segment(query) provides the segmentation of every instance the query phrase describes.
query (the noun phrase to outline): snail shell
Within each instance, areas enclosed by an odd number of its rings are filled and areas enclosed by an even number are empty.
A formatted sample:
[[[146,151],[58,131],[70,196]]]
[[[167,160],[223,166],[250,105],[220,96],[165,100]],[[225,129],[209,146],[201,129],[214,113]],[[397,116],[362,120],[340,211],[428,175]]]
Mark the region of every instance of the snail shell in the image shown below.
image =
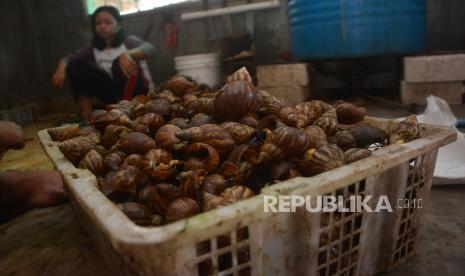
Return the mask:
[[[333,169],[344,165],[345,159],[344,152],[338,147],[334,145],[327,145],[315,150],[316,149],[311,149],[304,154],[304,158],[301,160],[296,160],[296,164],[299,170],[304,173],[311,174],[317,174],[328,171]]]
[[[170,204],[167,210],[166,215],[166,221],[169,222],[173,222],[182,219],[186,218],[199,213],[200,212],[200,208],[197,202],[194,200],[190,198],[183,197],[175,200]]]
[[[267,138],[260,151],[259,156],[257,162],[260,163],[270,161],[275,161],[280,160],[288,156],[301,153],[305,151],[310,145],[310,141],[308,135],[301,129],[289,127],[281,127],[272,132]]]
[[[355,124],[359,122],[363,121],[366,115],[366,111],[365,108],[356,106],[354,104],[342,101],[337,101],[334,105],[334,106],[336,110],[338,121],[343,124]]]
[[[79,127],[78,125],[71,125],[71,126],[49,129],[47,131],[53,141],[58,141],[60,142],[76,137],[80,128]]]
[[[87,169],[93,173],[93,174],[98,175],[105,172],[106,168],[106,165],[104,160],[102,156],[95,150],[90,150],[79,163],[79,167]]]

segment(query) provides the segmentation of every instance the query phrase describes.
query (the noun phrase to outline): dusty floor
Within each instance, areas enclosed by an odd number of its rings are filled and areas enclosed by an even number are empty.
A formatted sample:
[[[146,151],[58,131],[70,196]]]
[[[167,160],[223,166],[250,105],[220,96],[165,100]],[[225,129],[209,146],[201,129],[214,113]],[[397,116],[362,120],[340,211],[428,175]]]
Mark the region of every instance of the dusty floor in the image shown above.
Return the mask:
[[[65,204],[57,207],[34,210],[0,226],[0,275],[106,275],[110,273],[99,257],[88,236],[81,232],[69,205]],[[434,187],[432,191],[431,204],[427,205],[424,220],[424,225],[419,234],[419,242],[417,246],[417,255],[410,261],[400,266],[393,271],[382,275],[465,275],[465,213],[463,209],[465,201],[465,185],[451,185],[447,186]],[[39,129],[49,127],[50,122],[42,122],[24,129],[28,139],[27,151],[8,152],[0,163],[0,170],[50,169],[52,165],[42,151],[34,133]],[[407,111],[399,107],[382,105],[362,100],[369,111],[370,115],[390,118],[407,115]],[[459,106],[452,108],[458,117],[465,115],[465,106]]]

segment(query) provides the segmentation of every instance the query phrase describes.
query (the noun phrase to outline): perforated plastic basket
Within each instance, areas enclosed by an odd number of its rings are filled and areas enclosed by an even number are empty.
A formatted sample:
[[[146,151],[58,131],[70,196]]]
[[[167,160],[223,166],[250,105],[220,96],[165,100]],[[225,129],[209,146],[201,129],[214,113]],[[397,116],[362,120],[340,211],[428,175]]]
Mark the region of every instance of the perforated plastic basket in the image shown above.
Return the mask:
[[[297,231],[297,240],[289,250],[289,259],[296,274],[325,275],[373,275],[377,273],[389,271],[406,260],[414,254],[416,235],[421,225],[421,217],[425,204],[429,204],[429,198],[438,148],[456,139],[456,131],[446,128],[427,125],[421,125],[423,138],[403,145],[395,144],[374,152],[371,157],[311,178],[297,178],[289,180],[279,187],[271,187],[261,192],[266,194],[314,196],[319,195],[343,195],[345,208],[350,206],[348,195],[373,196],[368,205],[374,210],[380,196],[386,196],[394,211],[368,212],[329,212],[309,213],[302,207],[298,208],[292,220]]]
[[[232,205],[207,212],[160,227],[148,228],[135,225],[110,201],[98,190],[96,178],[89,171],[75,168],[61,153],[56,142],[52,141],[46,130],[42,130],[38,134],[44,148],[56,167],[63,175],[73,208],[83,228],[90,234],[108,265],[116,274],[163,275],[288,275],[371,274],[389,269],[402,262],[412,254],[421,210],[417,209],[404,215],[401,210],[391,213],[366,213],[338,216],[334,214],[311,214],[299,208],[296,213],[267,213],[263,211],[263,195],[259,195]],[[263,190],[263,194],[276,195],[281,194],[375,194],[387,193],[392,198],[407,197],[422,197],[429,192],[437,149],[456,139],[456,131],[447,128],[424,125],[422,138],[403,145],[392,145],[375,152],[368,158],[311,178],[297,178],[273,185]],[[320,237],[328,237],[327,242],[320,244]]]

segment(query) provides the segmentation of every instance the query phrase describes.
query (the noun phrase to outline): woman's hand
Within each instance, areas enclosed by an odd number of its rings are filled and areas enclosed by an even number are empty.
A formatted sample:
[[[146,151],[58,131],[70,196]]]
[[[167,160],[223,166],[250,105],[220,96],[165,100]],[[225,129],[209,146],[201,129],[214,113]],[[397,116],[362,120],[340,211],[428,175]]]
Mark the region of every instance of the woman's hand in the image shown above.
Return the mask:
[[[66,77],[66,65],[64,62],[60,62],[58,66],[56,71],[52,77],[52,84],[56,87],[60,89],[62,88]]]
[[[121,55],[118,60],[119,64],[120,67],[124,75],[128,78],[136,74],[137,72],[137,64],[130,55],[130,54],[126,52]]]

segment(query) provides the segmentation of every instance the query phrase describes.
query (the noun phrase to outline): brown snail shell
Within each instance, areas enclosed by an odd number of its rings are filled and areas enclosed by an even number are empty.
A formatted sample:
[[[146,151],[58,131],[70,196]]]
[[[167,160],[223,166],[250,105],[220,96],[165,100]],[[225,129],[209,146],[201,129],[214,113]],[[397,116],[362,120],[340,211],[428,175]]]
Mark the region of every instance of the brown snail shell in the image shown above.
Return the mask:
[[[299,170],[304,173],[311,174],[317,174],[328,171],[333,169],[344,165],[345,159],[344,152],[338,147],[334,145],[327,145],[315,150],[316,149],[311,149],[306,152],[302,160],[296,160],[296,164]]]
[[[130,131],[127,127],[123,126],[115,125],[108,125],[105,129],[102,139],[102,144],[108,149],[109,149],[114,146],[117,142],[119,140],[124,136],[126,136]]]
[[[142,133],[136,132],[132,132],[122,137],[117,143],[114,147],[119,150],[129,155],[132,154],[138,154],[143,155],[151,149],[154,149],[156,146],[155,141],[147,135]]]
[[[165,125],[158,130],[155,136],[155,140],[157,145],[161,148],[170,151],[180,151],[184,149],[188,143],[183,141],[177,137],[177,134],[181,133],[182,131],[181,129],[174,125],[167,124],[169,125]]]
[[[109,110],[107,114],[108,124],[120,125],[128,127],[132,126],[131,125],[131,121],[129,117],[122,111],[118,109]]]
[[[181,129],[186,129],[191,127],[189,123],[188,119],[182,118],[174,118],[167,123],[173,125],[174,125]]]
[[[328,142],[329,142],[338,146],[342,149],[344,150],[348,150],[348,149],[357,147],[357,143],[354,138],[352,134],[347,130],[343,130],[338,132],[333,136],[328,137]]]
[[[207,173],[205,170],[200,169],[198,170],[186,171],[179,174],[178,178],[180,179],[180,185],[183,196],[188,197],[195,199],[197,199],[197,193],[200,189],[200,188],[204,181],[205,177]]]
[[[191,118],[189,125],[189,127],[199,127],[206,124],[210,124],[213,123],[212,118],[208,115],[204,113],[199,113],[197,114]]]
[[[145,108],[147,112],[152,113],[156,113],[160,115],[161,116],[168,116],[170,112],[170,108],[171,106],[170,102],[165,99],[156,99],[150,101],[145,104]]]
[[[171,91],[167,90],[166,90],[162,92],[157,94],[155,98],[159,98],[164,99],[171,103],[171,104],[176,103],[177,103],[181,102],[181,98],[175,95]]]
[[[164,84],[162,86],[163,89],[168,90],[172,92],[177,96],[182,96],[186,93],[195,91],[200,88],[199,84],[183,76],[174,76]]]
[[[171,116],[176,118],[177,117],[181,117],[183,118],[187,117],[188,112],[189,111],[185,109],[184,106],[179,103],[173,103],[175,104],[171,104],[170,109],[170,114]]]
[[[81,160],[89,151],[93,149],[97,150],[97,146],[94,141],[86,137],[75,137],[62,142],[57,145],[65,157],[69,160],[75,165],[79,164]]]
[[[310,144],[309,148],[319,148],[328,144],[327,136],[326,135],[324,131],[320,127],[316,126],[307,126],[307,127],[303,129],[307,134],[310,140]]]
[[[311,124],[319,117],[329,109],[331,106],[321,101],[314,101],[306,102],[299,104],[294,107],[286,107],[281,110],[279,114],[279,118],[287,125],[295,127],[302,128]]]
[[[176,173],[177,166],[183,164],[183,162],[179,160],[172,160],[167,163],[159,163],[157,164],[150,162],[148,164],[145,168],[144,172],[149,175],[152,179],[157,181],[164,180],[168,179]]]
[[[166,217],[165,217],[167,222],[173,222],[182,219],[186,218],[199,213],[200,212],[200,208],[197,202],[194,200],[190,198],[183,197],[175,200],[170,204],[168,208],[166,213]]]
[[[201,191],[215,195],[218,195],[222,193],[226,188],[230,186],[230,182],[225,179],[226,178],[219,174],[213,174],[206,176],[201,187],[200,186]]]
[[[295,105],[289,100],[284,98],[273,96],[269,95],[271,96],[264,97],[264,106],[267,114],[272,115],[278,116],[283,108],[292,107]]]
[[[146,160],[144,156],[137,154],[131,154],[126,157],[123,163],[125,165],[131,165],[137,168],[142,171],[148,166],[148,160]]]
[[[297,109],[297,108],[293,106],[289,106],[282,109],[280,111],[278,115],[279,119],[285,123],[285,124],[290,126],[302,128],[306,126],[311,124],[312,120],[311,122],[312,117],[309,117],[304,113],[298,110]]]
[[[161,184],[147,186],[140,190],[138,195],[139,201],[147,205],[151,211],[157,214],[164,216],[169,206],[175,199],[180,198],[182,194],[179,188],[171,184],[163,183],[159,183]]]
[[[93,141],[97,144],[101,144],[102,142],[102,135],[101,135],[99,130],[98,129],[91,125],[80,127],[76,135],[77,136],[87,137]]]
[[[334,137],[328,138],[331,143],[335,143],[344,150],[356,147],[361,148],[365,148],[375,143],[379,143],[384,144],[386,139],[387,135],[384,131],[376,127],[366,124],[360,124],[352,127],[344,131],[338,131]]]
[[[260,130],[268,129],[272,131],[280,127],[286,127],[286,125],[279,120],[276,116],[272,115],[268,115],[260,119],[260,120],[257,127]]]
[[[124,157],[124,153],[120,152],[112,152],[114,153],[110,153],[104,157],[104,160],[106,165],[110,170],[114,171],[118,170],[122,163],[123,163]]]
[[[145,103],[137,102],[136,103],[131,109],[131,114],[130,118],[136,118],[142,116],[147,112],[146,110]]]
[[[53,141],[57,141],[61,142],[75,137],[78,135],[79,127],[79,125],[71,125],[71,126],[49,129],[47,131]]]
[[[173,159],[170,153],[167,151],[163,149],[150,149],[145,155],[145,159],[150,163],[153,163],[148,165],[151,166],[156,165],[162,163],[167,164]]]
[[[99,146],[102,142],[102,135],[101,137],[100,133],[96,132],[92,132],[85,136],[81,136],[84,137],[89,138],[91,140],[96,144],[99,144]],[[104,148],[103,145],[102,147]]]
[[[217,173],[227,178],[231,178],[236,176],[238,172],[238,167],[240,166],[228,160],[225,160],[221,165]]]
[[[136,224],[142,226],[148,226],[152,225],[153,216],[154,216],[150,210],[147,206],[139,203],[133,202],[125,202],[127,203],[122,203],[117,205],[118,208],[132,221]]]
[[[244,143],[250,140],[252,136],[256,133],[255,129],[246,125],[241,124],[236,122],[226,122],[219,125],[227,132],[228,132],[233,139],[235,143],[239,145],[240,144]]]
[[[237,80],[225,85],[215,97],[213,113],[216,119],[220,121],[236,121],[242,118],[251,112],[258,110],[262,104],[262,98],[260,92],[259,94],[253,84],[249,82],[241,80]]]
[[[257,163],[258,153],[257,149],[253,146],[244,144],[239,146],[238,146],[232,151],[227,160],[223,163],[218,172],[220,174],[224,176],[224,177],[233,178],[237,186],[238,185],[242,185],[245,179],[249,177],[253,170],[255,164]]]
[[[194,95],[190,94],[189,95],[185,95],[183,98],[183,103],[185,108],[189,111],[195,113],[203,113],[210,114],[213,112],[214,98],[212,97],[198,97]]]
[[[135,124],[132,129],[136,132],[143,133],[149,135],[150,135],[150,130],[148,126],[144,124]]]
[[[97,128],[102,129],[106,127],[109,123],[107,116],[108,112],[106,110],[98,109],[96,110],[94,110],[90,115],[88,120],[90,124],[94,125]]]
[[[255,115],[251,113],[249,113],[249,114],[242,118],[238,121],[240,123],[251,127],[255,129],[258,127],[259,121]]]
[[[336,133],[338,125],[337,115],[336,112],[335,108],[331,107],[324,113],[318,118],[314,121],[313,125],[320,127],[326,134],[326,135],[330,136]]]
[[[310,141],[308,135],[301,129],[289,127],[281,127],[272,132],[267,138],[262,147],[260,151],[258,159],[258,163],[280,160],[288,156],[290,156],[304,152],[310,145]]]
[[[229,203],[234,203],[254,196],[254,194],[252,190],[245,186],[243,186],[235,185],[224,190],[220,195],[222,197]]]
[[[220,161],[220,157],[216,150],[211,146],[207,144],[203,143],[194,143],[189,146],[187,150],[188,156],[192,156],[184,164],[185,170],[189,170],[204,169],[209,172],[213,172],[219,167]]]
[[[417,119],[415,115],[410,115],[402,121],[394,124],[390,132],[389,140],[390,144],[397,143],[403,144],[411,141],[420,137],[420,128]]]
[[[295,164],[290,161],[281,161],[277,163],[276,163],[271,166],[270,173],[270,179],[271,183],[275,183],[281,181],[282,181],[296,177],[300,175],[297,170]]]
[[[79,128],[77,133],[76,136],[87,136],[95,133],[100,134],[100,131],[95,127],[91,125],[87,125]]]
[[[226,201],[223,197],[208,193],[209,192],[204,192],[203,194],[202,205],[202,209],[203,211],[207,211],[221,207],[229,205],[230,203]]]
[[[227,83],[230,83],[234,81],[240,80],[245,81],[252,82],[252,79],[246,67],[241,67],[239,70],[235,71],[232,75],[228,76],[227,81]]]
[[[355,124],[360,122],[363,121],[366,115],[366,112],[365,108],[354,105],[354,104],[342,101],[336,101],[335,105],[334,106],[336,110],[338,121],[342,124]]]
[[[148,102],[150,100],[148,96],[146,95],[138,95],[134,97],[133,97],[131,101],[132,102],[140,103],[144,104]]]
[[[129,165],[123,165],[116,171],[112,171],[104,178],[104,182],[106,187],[111,186],[114,191],[123,192],[135,192],[137,186],[142,179],[142,175],[139,169],[133,166]]]
[[[106,170],[106,165],[104,160],[102,156],[95,150],[90,150],[79,163],[79,167],[82,168],[87,169],[93,173],[93,174],[98,175],[105,172]]]
[[[154,113],[147,113],[142,116],[138,117],[135,122],[135,127],[133,128],[137,131],[142,132],[149,135],[153,135],[159,128],[165,124],[163,117],[158,114]]]
[[[370,156],[371,155],[371,151],[367,149],[361,148],[353,148],[344,152],[345,158],[345,163],[349,164],[354,162],[365,158]]]
[[[194,127],[178,132],[175,136],[183,140],[190,141],[196,143],[204,143],[209,145],[216,149],[219,154],[222,155],[228,154],[234,147],[235,145],[234,141],[230,135],[226,132],[219,126],[214,124],[208,124],[198,127]]]

